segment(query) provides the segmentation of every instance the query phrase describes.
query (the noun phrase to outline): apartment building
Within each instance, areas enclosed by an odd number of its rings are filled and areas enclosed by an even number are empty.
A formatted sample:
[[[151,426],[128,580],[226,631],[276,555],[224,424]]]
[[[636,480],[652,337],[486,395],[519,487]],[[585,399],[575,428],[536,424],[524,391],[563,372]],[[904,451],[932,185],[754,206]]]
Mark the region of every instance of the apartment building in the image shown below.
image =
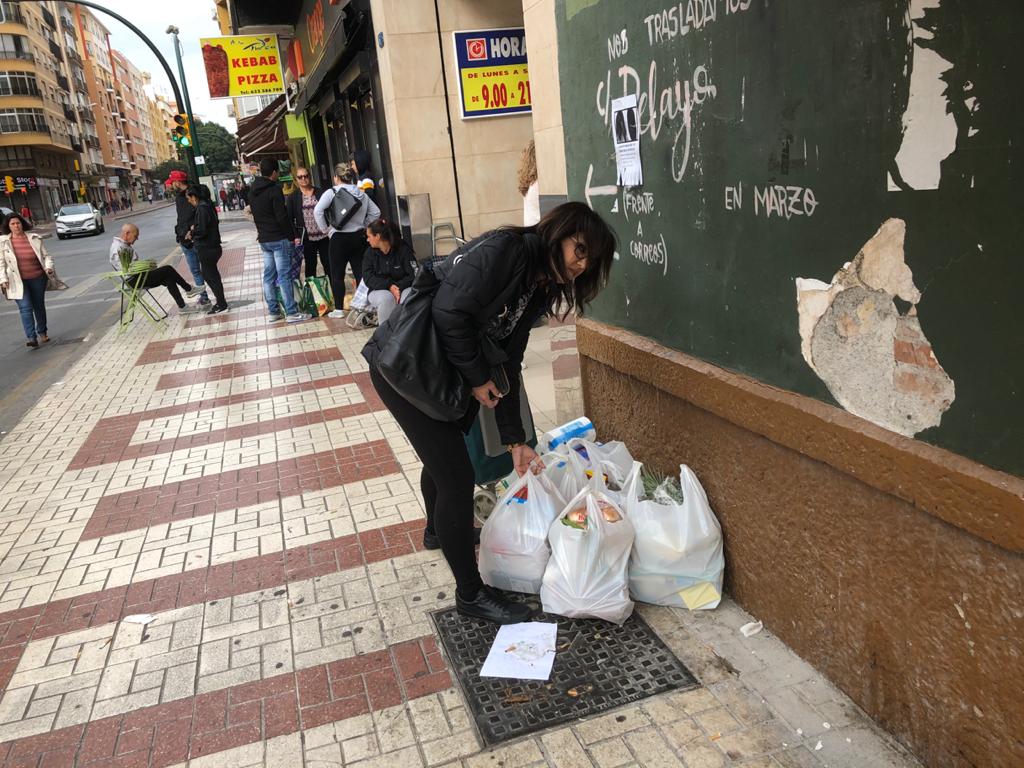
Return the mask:
[[[83,134],[77,107],[81,103],[81,92],[75,88],[82,79],[81,58],[75,45],[69,45],[75,38],[70,24],[55,1],[17,3],[0,1],[0,176],[12,176],[16,189],[13,193],[0,196],[4,205],[17,208],[27,204],[35,217],[51,218],[60,205],[77,199],[82,162],[79,154],[83,149]]]
[[[175,102],[157,91],[152,82],[152,76],[147,72],[142,72],[144,88],[147,97],[150,125],[152,133],[155,164],[160,164],[177,156],[177,151],[172,139],[171,134],[174,124],[172,119],[177,112],[177,106]]]

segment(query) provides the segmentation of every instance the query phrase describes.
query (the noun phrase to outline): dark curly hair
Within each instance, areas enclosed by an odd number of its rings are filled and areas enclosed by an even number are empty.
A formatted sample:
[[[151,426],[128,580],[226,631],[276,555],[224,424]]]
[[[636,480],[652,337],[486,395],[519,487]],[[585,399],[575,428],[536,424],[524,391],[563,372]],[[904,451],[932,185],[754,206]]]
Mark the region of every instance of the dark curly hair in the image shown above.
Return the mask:
[[[21,222],[23,231],[27,232],[32,229],[32,224],[18,213],[13,211],[6,215],[0,225],[0,234],[5,235],[11,234],[9,224],[12,219],[17,219]]]

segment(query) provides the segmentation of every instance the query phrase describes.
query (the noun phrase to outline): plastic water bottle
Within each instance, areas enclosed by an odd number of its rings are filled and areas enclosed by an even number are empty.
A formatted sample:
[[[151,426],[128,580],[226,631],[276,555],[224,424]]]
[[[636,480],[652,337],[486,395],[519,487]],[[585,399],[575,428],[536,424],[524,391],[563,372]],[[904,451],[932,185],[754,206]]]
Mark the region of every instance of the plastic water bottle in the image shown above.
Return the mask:
[[[544,454],[553,451],[559,446],[575,438],[580,438],[592,441],[596,441],[596,431],[591,421],[585,417],[580,417],[543,434],[539,441],[539,446]]]

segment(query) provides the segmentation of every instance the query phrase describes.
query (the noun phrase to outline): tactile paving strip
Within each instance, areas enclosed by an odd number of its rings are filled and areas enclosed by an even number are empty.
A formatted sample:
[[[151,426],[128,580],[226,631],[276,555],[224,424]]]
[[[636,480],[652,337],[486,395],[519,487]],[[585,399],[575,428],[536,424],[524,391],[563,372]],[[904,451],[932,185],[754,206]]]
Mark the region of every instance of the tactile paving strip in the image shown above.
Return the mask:
[[[548,682],[479,677],[479,673],[498,631],[498,624],[460,616],[454,607],[433,613],[442,644],[485,745],[489,746],[568,721],[593,715],[670,690],[695,688],[699,685],[692,674],[667,648],[641,617],[634,613],[621,628],[600,620],[571,619],[540,613],[535,620],[558,622],[558,647],[551,676]]]

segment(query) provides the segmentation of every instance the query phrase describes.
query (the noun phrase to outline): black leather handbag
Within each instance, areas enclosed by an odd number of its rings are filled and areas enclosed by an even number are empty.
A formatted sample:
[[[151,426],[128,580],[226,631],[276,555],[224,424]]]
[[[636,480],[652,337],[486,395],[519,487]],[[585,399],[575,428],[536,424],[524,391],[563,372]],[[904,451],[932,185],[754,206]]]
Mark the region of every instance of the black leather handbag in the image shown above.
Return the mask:
[[[441,283],[431,270],[423,269],[417,277],[408,296],[394,311],[388,321],[374,333],[380,339],[376,365],[383,379],[407,401],[429,417],[444,422],[458,421],[466,414],[471,404],[472,394],[463,376],[447,357],[432,318],[433,299]]]

